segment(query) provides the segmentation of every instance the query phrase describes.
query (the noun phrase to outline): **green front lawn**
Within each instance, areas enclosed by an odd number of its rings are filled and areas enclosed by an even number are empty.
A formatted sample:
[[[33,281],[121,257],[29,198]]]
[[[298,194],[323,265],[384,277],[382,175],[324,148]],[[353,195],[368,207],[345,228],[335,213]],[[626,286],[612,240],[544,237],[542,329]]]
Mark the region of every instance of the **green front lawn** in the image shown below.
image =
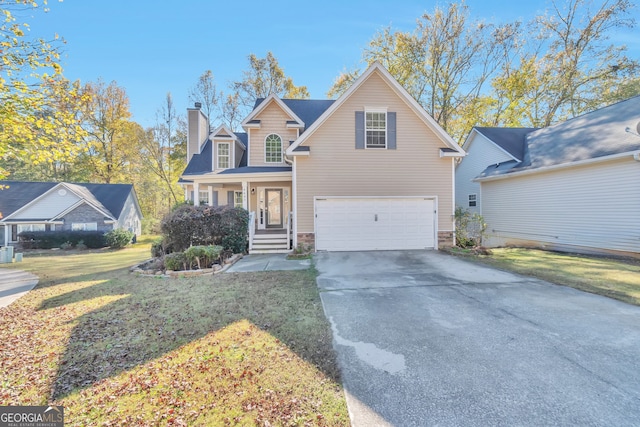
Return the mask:
[[[64,405],[66,426],[105,425],[349,425],[349,420],[331,343],[331,332],[322,310],[313,271],[223,274],[185,279],[140,278],[122,268],[148,258],[149,241],[121,251],[63,252],[27,255],[23,263],[10,266],[36,272],[42,279],[35,289],[9,307],[0,310],[0,402],[5,405],[38,405],[52,403]]]
[[[539,278],[556,284],[568,286],[585,291],[611,297],[631,304],[640,305],[640,260],[600,257],[552,252],[532,249],[516,248],[499,248],[491,250],[492,255],[473,255],[463,250],[455,249],[452,252],[500,269],[512,271],[516,273]]]

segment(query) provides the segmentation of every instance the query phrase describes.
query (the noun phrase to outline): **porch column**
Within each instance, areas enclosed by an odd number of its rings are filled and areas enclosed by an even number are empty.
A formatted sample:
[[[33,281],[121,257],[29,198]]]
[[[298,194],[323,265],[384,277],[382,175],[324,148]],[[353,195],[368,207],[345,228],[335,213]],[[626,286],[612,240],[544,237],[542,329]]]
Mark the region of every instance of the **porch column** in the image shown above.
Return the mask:
[[[193,186],[194,190],[193,197],[194,206],[198,206],[200,205],[199,194],[199,183],[194,181]]]
[[[209,206],[213,206],[213,195],[214,187],[212,186],[208,186],[208,204]]]
[[[9,239],[11,231],[11,225],[7,224],[4,224],[4,245],[5,247],[9,245]]]
[[[244,181],[242,183],[242,195],[243,207],[245,210],[249,210],[248,201],[248,182]]]

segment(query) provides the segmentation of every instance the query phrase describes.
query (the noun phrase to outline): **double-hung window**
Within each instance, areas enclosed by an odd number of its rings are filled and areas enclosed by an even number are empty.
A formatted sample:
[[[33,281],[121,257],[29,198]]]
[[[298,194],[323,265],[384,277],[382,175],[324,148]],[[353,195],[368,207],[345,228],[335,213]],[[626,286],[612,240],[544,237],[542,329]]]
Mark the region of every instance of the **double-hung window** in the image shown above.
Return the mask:
[[[365,132],[366,148],[387,148],[387,127],[386,112],[382,111],[366,111],[365,116]]]
[[[244,208],[243,207],[243,192],[241,191],[235,191],[234,194],[234,207]]]
[[[217,169],[226,169],[230,167],[230,143],[217,143]]]
[[[469,194],[468,197],[468,203],[469,207],[476,207],[477,205],[477,195],[475,194]]]
[[[283,163],[282,142],[281,137],[275,134],[271,134],[266,137],[265,142],[265,163]]]
[[[207,190],[199,190],[198,194],[199,198],[199,204],[202,205],[209,205],[209,191]]]

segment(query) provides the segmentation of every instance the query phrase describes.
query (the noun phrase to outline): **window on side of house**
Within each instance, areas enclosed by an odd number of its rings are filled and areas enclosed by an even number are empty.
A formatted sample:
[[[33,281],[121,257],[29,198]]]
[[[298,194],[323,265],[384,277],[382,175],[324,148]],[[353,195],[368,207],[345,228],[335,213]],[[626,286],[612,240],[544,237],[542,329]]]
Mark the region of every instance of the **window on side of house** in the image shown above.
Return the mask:
[[[18,234],[22,232],[40,231],[44,231],[47,229],[46,228],[45,224],[18,224],[17,227],[17,232]]]
[[[217,143],[217,169],[225,169],[230,167],[230,143]]]
[[[235,191],[234,194],[234,207],[244,208],[243,207],[243,192],[241,191]]]
[[[282,142],[281,137],[275,134],[271,134],[266,137],[265,142],[265,163],[283,163]]]
[[[476,207],[477,205],[477,195],[475,194],[469,194],[468,197],[468,206],[471,207]]]
[[[387,127],[386,112],[378,111],[365,111],[365,134],[366,148],[386,148],[387,144],[386,142]]]
[[[97,231],[97,223],[95,222],[90,222],[88,223],[72,223],[71,227],[72,231]]]
[[[208,205],[209,203],[209,194],[208,190],[199,190],[198,195],[199,193],[199,201],[200,205]]]

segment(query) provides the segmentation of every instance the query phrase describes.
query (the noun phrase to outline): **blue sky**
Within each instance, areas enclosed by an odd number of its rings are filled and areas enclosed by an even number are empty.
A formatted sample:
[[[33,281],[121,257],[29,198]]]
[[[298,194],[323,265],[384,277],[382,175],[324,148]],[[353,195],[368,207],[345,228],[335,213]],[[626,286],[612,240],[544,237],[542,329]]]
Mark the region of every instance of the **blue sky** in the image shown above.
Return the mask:
[[[49,0],[49,13],[34,13],[32,18],[27,19],[33,36],[49,38],[56,33],[66,40],[62,62],[65,76],[71,80],[94,81],[101,77],[107,82],[114,80],[127,91],[134,120],[146,127],[155,124],[156,111],[162,106],[167,91],[172,93],[178,113],[183,114],[188,106],[188,91],[206,69],[212,69],[219,89],[226,90],[229,82],[240,79],[248,63],[246,58],[251,53],[263,57],[270,49],[278,59],[280,64],[297,85],[307,85],[312,98],[324,98],[334,79],[342,70],[359,64],[362,50],[377,31],[389,25],[402,30],[411,30],[423,12],[432,10],[438,2],[411,0],[325,0],[313,2],[278,0],[268,1],[206,0],[185,0],[178,2],[139,0]],[[489,22],[524,21],[544,11],[548,3],[543,0],[520,1],[467,0],[472,16]],[[640,57],[640,37],[637,29],[619,34],[636,55]]]

